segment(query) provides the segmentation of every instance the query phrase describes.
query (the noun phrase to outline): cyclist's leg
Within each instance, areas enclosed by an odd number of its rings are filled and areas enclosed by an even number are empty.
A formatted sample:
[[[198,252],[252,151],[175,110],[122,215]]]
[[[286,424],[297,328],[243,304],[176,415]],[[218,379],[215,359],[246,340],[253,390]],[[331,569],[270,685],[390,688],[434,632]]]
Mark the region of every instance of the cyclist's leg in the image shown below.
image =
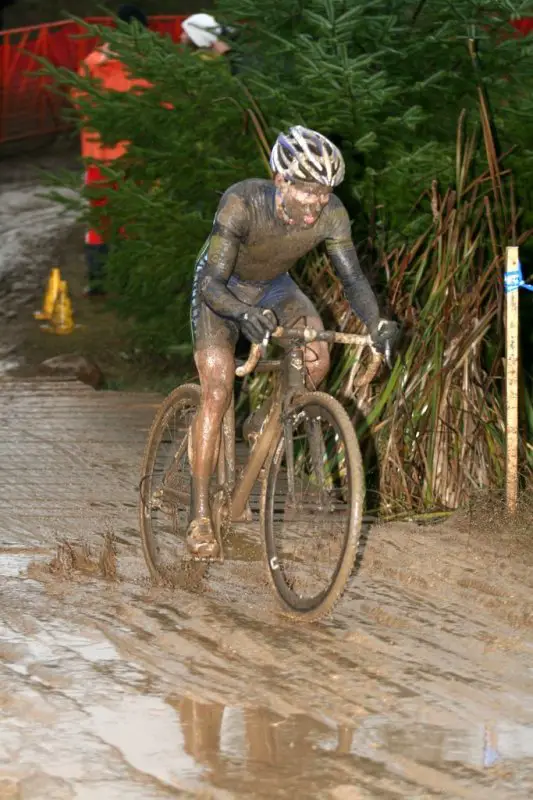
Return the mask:
[[[226,348],[209,347],[195,352],[195,360],[199,375],[202,392],[201,404],[193,428],[193,455],[192,472],[197,484],[193,505],[194,516],[208,516],[207,486],[203,487],[203,480],[208,481],[214,470],[218,448],[218,436],[223,417],[229,406],[233,386],[235,365],[232,352]]]
[[[303,327],[307,326],[323,331],[323,323],[316,309],[311,301],[301,290],[287,273],[274,280],[262,296],[258,305],[265,308],[271,308],[276,314],[280,325],[288,327]],[[313,342],[305,346],[304,355],[307,371],[307,381],[309,388],[317,388],[328,372],[330,364],[329,350],[326,342]]]
[[[195,351],[195,360],[202,390],[200,407],[192,427],[192,458],[191,471],[192,475],[191,520],[188,536],[191,550],[201,555],[213,555],[214,545],[214,536],[210,515],[209,492],[210,479],[216,465],[220,430],[223,417],[229,406],[233,388],[235,364],[232,350],[226,347],[208,346]]]
[[[238,331],[234,324],[213,313],[200,299],[194,285],[191,312],[195,360],[199,375],[202,393],[200,408],[193,424],[192,435],[192,458],[191,469],[192,477],[191,520],[188,533],[189,548],[196,555],[210,557],[216,555],[217,548],[210,516],[209,493],[210,478],[215,468],[220,428],[224,414],[229,406],[234,382],[234,349]]]

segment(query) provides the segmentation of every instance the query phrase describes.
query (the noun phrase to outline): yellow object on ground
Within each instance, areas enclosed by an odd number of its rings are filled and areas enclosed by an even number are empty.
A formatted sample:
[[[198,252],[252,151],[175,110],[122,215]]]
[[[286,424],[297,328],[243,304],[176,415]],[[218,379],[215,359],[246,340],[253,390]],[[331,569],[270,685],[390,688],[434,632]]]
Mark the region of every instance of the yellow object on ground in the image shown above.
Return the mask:
[[[56,301],[51,318],[48,325],[42,326],[43,330],[56,334],[69,334],[74,330],[75,326],[73,318],[72,306],[68,290],[67,281],[61,280],[59,284],[59,288]]]
[[[58,295],[61,279],[60,268],[53,268],[50,272],[48,282],[43,301],[43,306],[41,311],[35,311],[33,315],[36,320],[49,320],[51,319]]]

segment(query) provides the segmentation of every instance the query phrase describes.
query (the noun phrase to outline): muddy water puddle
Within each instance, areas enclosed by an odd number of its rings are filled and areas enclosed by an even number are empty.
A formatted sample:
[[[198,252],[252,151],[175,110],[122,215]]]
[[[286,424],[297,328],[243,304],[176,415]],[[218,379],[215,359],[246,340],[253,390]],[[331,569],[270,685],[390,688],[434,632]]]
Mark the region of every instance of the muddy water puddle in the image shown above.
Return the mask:
[[[410,626],[395,626],[393,619],[416,607],[417,597],[376,581],[348,594],[343,611],[327,625],[297,628],[279,619],[265,590],[223,603],[223,581],[235,582],[231,561],[210,576],[211,592],[195,594],[150,588],[144,583],[112,583],[90,577],[67,581],[26,569],[36,560],[43,568],[51,554],[13,549],[0,553],[2,621],[0,628],[0,778],[22,797],[322,797],[326,798],[529,797],[533,788],[533,678],[527,657],[519,652],[485,652],[481,627],[490,621],[471,620],[467,628],[452,603],[438,612],[434,603],[418,598],[418,612]],[[373,602],[383,614],[372,615]]]
[[[533,687],[529,567],[505,562],[456,531],[434,532],[393,525],[370,530],[361,566],[333,617],[322,624],[297,626],[279,616],[269,589],[256,528],[242,525],[239,538],[228,540],[226,563],[212,567],[185,588],[152,587],[141,555],[136,515],[138,464],[154,408],[154,397],[100,393],[61,384],[2,381],[0,417],[7,423],[0,450],[5,462],[0,508],[0,799],[127,798],[201,797],[206,798],[409,798],[527,798],[533,796]]]
[[[43,775],[42,794],[34,779],[32,797],[49,796],[50,786],[44,777],[51,779],[71,797],[84,797],[93,782],[104,788],[104,797],[120,797],[125,781],[129,787],[128,796],[157,797],[178,792],[202,793],[208,788],[215,790],[214,796],[271,796],[279,790],[278,797],[315,789],[335,780],[334,756],[337,752],[348,753],[334,728],[304,715],[285,717],[263,708],[231,706],[178,692],[193,682],[184,679],[177,688],[174,681],[156,680],[148,667],[122,657],[118,647],[97,628],[80,632],[78,624],[52,618],[39,618],[37,597],[42,598],[43,590],[32,586],[31,616],[23,611],[16,621],[0,626],[0,661],[3,675],[0,696],[0,776],[22,785],[37,771]],[[309,762],[306,775],[302,780],[299,769],[304,758]],[[124,625],[116,624],[114,632],[131,633]],[[255,785],[261,780],[261,792]]]

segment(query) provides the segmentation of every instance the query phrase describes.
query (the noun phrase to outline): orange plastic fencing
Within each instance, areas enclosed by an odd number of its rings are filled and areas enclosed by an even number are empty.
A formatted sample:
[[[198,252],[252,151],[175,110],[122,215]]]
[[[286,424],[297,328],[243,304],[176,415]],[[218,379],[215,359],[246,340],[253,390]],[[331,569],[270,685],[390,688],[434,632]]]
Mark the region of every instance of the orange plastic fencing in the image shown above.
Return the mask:
[[[37,74],[41,67],[32,55],[45,57],[55,65],[75,70],[97,43],[96,38],[75,38],[84,32],[82,26],[75,22],[65,21],[37,26],[0,31],[0,143],[58,132],[66,127],[62,114],[64,101],[50,90],[51,78]],[[184,16],[162,16],[150,17],[150,29],[171,37],[173,41],[178,41]],[[533,17],[511,21],[518,35],[528,35],[533,29]],[[112,19],[103,17],[91,17],[86,22],[108,25],[112,25]]]
[[[98,44],[95,37],[78,38],[84,31],[82,26],[72,20],[36,26],[0,31],[0,143],[54,133],[66,128],[67,124],[62,117],[63,106],[66,101],[50,90],[51,77],[38,75],[41,65],[32,56],[42,56],[56,66],[76,70],[81,62]],[[186,16],[166,16],[150,17],[150,29],[178,41],[181,33],[181,23]],[[102,18],[87,18],[88,23],[111,25],[113,20]]]

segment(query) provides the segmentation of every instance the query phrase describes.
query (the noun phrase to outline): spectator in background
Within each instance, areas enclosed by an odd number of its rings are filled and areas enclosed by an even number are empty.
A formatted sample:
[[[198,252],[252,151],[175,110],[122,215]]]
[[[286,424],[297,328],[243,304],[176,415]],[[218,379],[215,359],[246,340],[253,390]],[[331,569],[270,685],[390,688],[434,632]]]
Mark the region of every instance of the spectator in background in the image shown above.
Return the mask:
[[[111,147],[104,146],[97,132],[84,128],[81,134],[81,154],[86,164],[84,182],[87,187],[98,187],[102,189],[101,195],[90,198],[90,205],[94,208],[104,209],[108,202],[107,195],[117,186],[108,181],[102,173],[102,167],[108,166],[127,152],[129,141],[122,141]],[[108,91],[123,92],[150,87],[150,83],[142,79],[133,79],[129,74],[126,67],[110,50],[109,45],[106,43],[96,49],[82,62],[78,71],[80,75],[90,76],[100,82],[102,88]],[[109,221],[103,212],[98,229],[88,229],[85,238],[85,251],[88,281],[84,294],[90,297],[104,294],[105,263],[108,255],[108,244],[107,229]],[[135,25],[148,26],[147,18],[141,10],[132,4],[120,5],[117,14],[119,19],[132,25],[132,32]]]
[[[231,74],[238,75],[248,69],[253,69],[259,62],[258,54],[247,46],[243,49],[242,44],[242,28],[235,28],[221,25],[213,16],[203,13],[190,15],[182,24],[181,42],[195,50],[204,59],[214,58],[221,55],[226,56],[228,66]]]
[[[219,38],[223,34],[223,29],[212,15],[204,13],[198,13],[190,16],[183,21],[182,26],[181,42],[196,49],[200,52],[201,57],[214,57],[223,55],[230,50],[230,46]]]

